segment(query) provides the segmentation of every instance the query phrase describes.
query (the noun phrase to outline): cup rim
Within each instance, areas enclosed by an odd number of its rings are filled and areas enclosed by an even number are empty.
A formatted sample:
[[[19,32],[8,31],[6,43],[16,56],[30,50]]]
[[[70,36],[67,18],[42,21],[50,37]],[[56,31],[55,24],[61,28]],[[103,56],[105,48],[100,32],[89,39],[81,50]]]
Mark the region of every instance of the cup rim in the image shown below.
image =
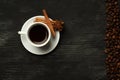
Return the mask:
[[[51,33],[49,27],[47,26],[48,25],[42,22],[33,22],[35,23],[31,24],[27,31],[27,34],[26,35],[29,43],[34,46],[37,47],[42,47],[46,45],[50,40],[51,36]],[[35,25],[38,24],[42,25],[46,28],[48,32],[48,36],[47,40],[43,43],[39,44],[36,44],[31,41],[29,37],[29,30]]]

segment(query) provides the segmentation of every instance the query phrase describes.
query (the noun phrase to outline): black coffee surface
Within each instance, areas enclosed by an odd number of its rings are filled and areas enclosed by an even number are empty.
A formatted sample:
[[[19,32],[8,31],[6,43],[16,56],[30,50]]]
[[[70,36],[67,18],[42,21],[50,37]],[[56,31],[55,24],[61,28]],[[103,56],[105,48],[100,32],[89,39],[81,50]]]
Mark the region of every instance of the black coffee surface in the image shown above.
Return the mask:
[[[32,42],[37,43],[43,43],[45,40],[46,42],[46,40],[48,37],[48,32],[46,28],[42,25],[35,25],[30,29],[29,33],[29,37]]]

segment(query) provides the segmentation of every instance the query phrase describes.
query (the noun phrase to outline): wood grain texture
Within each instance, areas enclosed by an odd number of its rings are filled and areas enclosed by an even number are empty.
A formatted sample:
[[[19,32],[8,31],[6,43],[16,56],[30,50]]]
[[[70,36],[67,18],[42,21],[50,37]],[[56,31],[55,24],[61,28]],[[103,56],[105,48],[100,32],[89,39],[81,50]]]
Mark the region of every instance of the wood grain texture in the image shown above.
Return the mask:
[[[22,1],[18,0],[0,0],[0,80],[106,80],[105,65],[105,55],[103,51],[105,46],[104,44],[105,22],[105,4],[104,0],[71,0],[73,1],[67,0],[26,0]],[[17,33],[21,28],[24,22],[28,19],[33,16],[40,15],[42,14],[42,9],[46,9],[49,14],[50,17],[54,19],[58,18],[59,19],[63,20],[65,23],[63,31],[61,33],[61,38],[59,43],[56,49],[52,52],[47,55],[41,56],[37,56],[30,53],[26,50],[25,50],[20,41],[20,37]]]

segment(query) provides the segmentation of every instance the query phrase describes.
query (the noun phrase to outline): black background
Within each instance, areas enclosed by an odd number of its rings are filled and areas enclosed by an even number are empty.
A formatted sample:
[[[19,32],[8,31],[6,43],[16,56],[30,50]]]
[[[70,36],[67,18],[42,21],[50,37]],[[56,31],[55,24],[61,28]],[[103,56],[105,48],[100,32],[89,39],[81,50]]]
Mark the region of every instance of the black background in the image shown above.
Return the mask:
[[[105,56],[104,52],[105,44],[104,46],[105,20],[105,1],[103,0],[0,0],[0,80],[106,80],[105,61]],[[63,31],[61,32],[61,36],[60,41],[56,49],[52,52],[47,55],[41,56],[37,56],[30,53],[26,50],[25,49],[21,43],[19,35],[17,33],[21,28],[24,22],[31,17],[38,15],[42,15],[42,9],[46,9],[49,15],[52,19],[60,19],[64,21],[65,23]]]

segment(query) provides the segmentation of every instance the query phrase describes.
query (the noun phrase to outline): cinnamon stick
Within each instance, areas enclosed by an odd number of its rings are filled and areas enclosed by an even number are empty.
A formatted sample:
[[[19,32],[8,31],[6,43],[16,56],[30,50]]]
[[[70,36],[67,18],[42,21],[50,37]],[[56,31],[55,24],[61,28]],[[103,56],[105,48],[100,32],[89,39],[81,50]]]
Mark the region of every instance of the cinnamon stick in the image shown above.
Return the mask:
[[[45,9],[43,9],[43,14],[45,17],[45,19],[49,28],[50,28],[51,34],[52,32],[53,37],[55,37],[55,32],[52,24],[49,19],[49,18]]]
[[[44,18],[42,18],[36,17],[34,22],[44,22],[45,23],[46,22]]]
[[[47,24],[45,18],[36,17],[34,21],[35,22],[42,22],[46,24]],[[56,21],[50,20],[50,21],[53,25],[55,22]]]

